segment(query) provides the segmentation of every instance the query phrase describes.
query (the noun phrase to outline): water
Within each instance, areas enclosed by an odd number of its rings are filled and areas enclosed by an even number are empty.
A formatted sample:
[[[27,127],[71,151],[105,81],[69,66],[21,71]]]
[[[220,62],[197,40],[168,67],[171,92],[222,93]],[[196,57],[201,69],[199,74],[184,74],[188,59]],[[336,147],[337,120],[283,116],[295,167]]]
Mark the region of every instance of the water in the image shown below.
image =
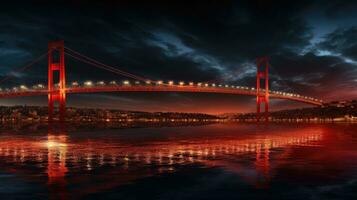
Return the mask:
[[[357,124],[275,124],[258,126],[254,124],[214,124],[210,125],[191,127],[149,128],[115,129],[65,132],[60,130],[46,131],[40,130],[4,131],[0,132],[0,199],[76,199],[80,198],[93,199],[264,199],[357,199]]]

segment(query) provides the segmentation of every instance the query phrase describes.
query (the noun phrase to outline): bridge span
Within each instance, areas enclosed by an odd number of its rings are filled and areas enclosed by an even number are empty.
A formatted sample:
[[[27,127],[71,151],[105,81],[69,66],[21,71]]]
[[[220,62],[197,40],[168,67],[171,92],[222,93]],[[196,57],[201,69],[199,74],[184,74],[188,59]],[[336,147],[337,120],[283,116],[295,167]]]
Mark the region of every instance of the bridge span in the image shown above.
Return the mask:
[[[323,104],[322,100],[297,94],[289,93],[278,91],[273,91],[269,89],[269,83],[268,70],[270,66],[268,57],[261,57],[256,60],[257,66],[256,87],[247,87],[227,85],[220,85],[205,83],[195,83],[191,82],[187,84],[183,82],[175,84],[170,80],[167,85],[160,81],[152,81],[127,72],[122,71],[115,67],[104,64],[69,48],[64,46],[64,41],[57,41],[48,43],[48,51],[30,64],[19,70],[24,70],[31,66],[36,61],[43,58],[48,54],[48,82],[47,87],[41,84],[41,87],[35,87],[29,88],[22,86],[11,89],[0,90],[0,98],[8,98],[26,96],[35,96],[44,95],[48,96],[48,119],[52,122],[54,111],[54,102],[59,102],[59,109],[60,121],[64,120],[66,109],[66,98],[67,94],[78,93],[115,92],[175,92],[198,93],[209,93],[256,96],[257,118],[257,122],[260,119],[261,105],[264,105],[265,120],[268,121],[269,98],[284,99],[319,106]],[[71,85],[66,85],[65,62],[65,54],[82,62],[124,77],[129,78],[135,81],[132,85],[129,81],[124,81],[123,84],[113,84],[113,81],[108,84],[101,83],[97,84],[90,82],[82,84],[73,81]],[[54,78],[58,74],[59,76],[58,83],[55,83]],[[9,78],[5,77],[0,83]]]
[[[256,96],[257,94],[255,88],[242,87],[238,86],[210,86],[170,85],[119,85],[115,86],[111,86],[75,87],[66,87],[66,94],[83,93],[90,93],[113,92],[173,92],[196,93],[209,93],[222,94],[243,95]],[[297,94],[287,93],[275,91],[270,91],[269,96],[271,98],[278,99],[282,99],[294,101],[318,106],[322,105],[322,101],[311,97],[303,96]],[[16,91],[4,92],[0,92],[0,98],[7,98],[27,96],[35,96],[48,95],[49,91],[46,89],[19,89]],[[59,93],[58,89],[51,92],[55,93]]]

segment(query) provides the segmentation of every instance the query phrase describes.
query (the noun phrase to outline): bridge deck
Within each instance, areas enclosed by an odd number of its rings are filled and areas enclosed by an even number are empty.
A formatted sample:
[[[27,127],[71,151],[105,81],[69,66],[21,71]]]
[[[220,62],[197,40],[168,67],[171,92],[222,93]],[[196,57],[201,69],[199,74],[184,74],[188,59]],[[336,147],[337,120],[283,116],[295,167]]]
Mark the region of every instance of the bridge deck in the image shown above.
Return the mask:
[[[66,88],[66,93],[86,93],[109,92],[178,92],[201,93],[211,93],[224,94],[245,95],[256,96],[256,90],[234,88],[224,87],[210,87],[188,86],[168,86],[162,85],[154,86],[156,85],[144,86],[134,86],[106,86],[84,87],[72,87]],[[0,98],[9,98],[25,96],[39,96],[48,94],[48,89],[35,90],[29,89],[27,90],[22,90],[7,92],[0,92]],[[300,102],[313,105],[322,105],[322,102],[316,99],[300,96],[274,93],[270,93],[268,97],[278,99],[283,99]]]

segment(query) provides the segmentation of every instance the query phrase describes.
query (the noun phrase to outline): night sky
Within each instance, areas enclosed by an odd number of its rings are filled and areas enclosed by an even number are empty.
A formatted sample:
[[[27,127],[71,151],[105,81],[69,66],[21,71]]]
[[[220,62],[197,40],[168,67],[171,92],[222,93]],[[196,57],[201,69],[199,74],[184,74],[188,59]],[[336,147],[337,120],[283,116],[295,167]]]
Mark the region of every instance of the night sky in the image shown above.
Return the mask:
[[[0,85],[1,88],[22,84],[31,85],[37,83],[46,83],[47,73],[47,60],[43,60],[27,71],[20,73],[11,73],[11,71],[20,67],[47,51],[47,43],[52,40],[64,39],[66,46],[104,63],[152,80],[163,80],[211,82],[255,87],[255,79],[256,73],[255,58],[266,55],[270,57],[270,89],[309,95],[327,101],[339,99],[357,99],[357,1],[342,1],[338,0],[326,1],[313,0],[285,1],[210,1],[99,1],[102,3],[88,3],[81,1],[47,3],[43,1],[3,3],[0,8],[0,79],[9,73],[14,77]],[[113,108],[129,110],[197,112],[212,113],[246,112],[255,110],[255,97],[209,94],[157,93],[105,93],[101,94],[68,95],[69,106]],[[122,80],[127,79],[76,61],[70,57],[66,57],[66,65],[67,81],[104,80]],[[14,105],[18,104],[37,105],[46,105],[46,97],[1,99],[0,105]],[[273,110],[286,108],[301,107],[306,105],[294,102],[273,100],[270,105]]]

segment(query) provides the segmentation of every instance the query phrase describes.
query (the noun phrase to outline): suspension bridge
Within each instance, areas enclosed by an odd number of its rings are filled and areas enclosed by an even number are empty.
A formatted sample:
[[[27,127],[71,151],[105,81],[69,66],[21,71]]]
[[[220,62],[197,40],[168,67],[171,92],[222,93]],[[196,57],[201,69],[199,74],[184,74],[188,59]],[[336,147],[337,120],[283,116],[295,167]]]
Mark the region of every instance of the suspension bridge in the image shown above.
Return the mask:
[[[204,82],[180,82],[156,80],[152,80],[145,78],[120,70],[116,67],[105,64],[65,46],[63,41],[56,41],[48,43],[48,51],[28,64],[16,71],[21,72],[26,70],[32,66],[37,62],[47,57],[48,59],[48,81],[47,86],[40,83],[31,87],[23,85],[11,88],[6,88],[0,89],[0,98],[11,98],[27,96],[48,96],[48,120],[52,122],[54,114],[54,108],[55,102],[59,102],[59,120],[65,121],[66,103],[66,94],[81,93],[112,92],[175,92],[198,93],[214,93],[227,94],[256,96],[257,118],[258,122],[262,116],[261,109],[261,105],[264,105],[264,119],[268,120],[269,98],[289,100],[319,106],[323,104],[322,100],[298,94],[279,91],[274,91],[269,89],[269,79],[268,74],[269,66],[269,61],[267,57],[258,58],[256,62],[257,64],[257,76],[256,87],[239,86]],[[76,81],[66,84],[65,61],[65,55],[87,64],[110,72],[117,75],[123,76],[129,79],[121,82],[111,81],[107,82],[101,81],[96,82],[88,81],[81,83]],[[58,72],[59,76],[59,83],[54,83],[54,72]],[[12,77],[9,75],[0,80],[0,84]],[[59,55],[56,58],[55,54]]]

